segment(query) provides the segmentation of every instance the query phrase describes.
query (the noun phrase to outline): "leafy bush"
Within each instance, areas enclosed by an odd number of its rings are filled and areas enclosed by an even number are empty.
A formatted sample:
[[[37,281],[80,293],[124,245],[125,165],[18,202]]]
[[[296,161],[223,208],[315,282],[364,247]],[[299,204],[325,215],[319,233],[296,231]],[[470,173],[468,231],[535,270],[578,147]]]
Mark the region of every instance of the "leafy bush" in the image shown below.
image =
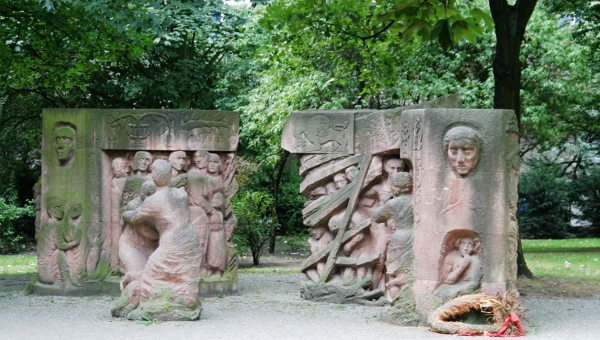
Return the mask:
[[[298,173],[298,163],[293,164],[296,166],[286,167],[283,174],[279,189],[279,200],[277,208],[277,215],[282,227],[278,231],[278,235],[292,236],[295,235],[306,235],[309,229],[303,225],[302,211],[306,198],[298,192],[303,179]],[[295,159],[297,163],[297,158]]]
[[[572,186],[568,179],[562,176],[562,167],[537,161],[533,163],[529,170],[521,174],[519,188],[519,221],[521,236],[528,239],[538,239],[542,238],[559,239],[573,237],[570,232],[571,204],[573,200],[573,191]]]
[[[27,225],[33,223],[31,218],[35,216],[33,202],[29,201],[25,206],[21,207],[15,203],[16,199],[14,195],[8,200],[0,196],[0,253],[14,253],[18,251],[23,243],[29,239],[29,237],[24,231]]]
[[[271,195],[263,191],[256,191],[247,190],[237,194],[232,201],[232,206],[238,221],[235,231],[236,239],[240,248],[248,247],[251,251],[254,265],[258,265],[264,244],[273,236],[278,224],[274,209],[274,203]]]
[[[581,214],[576,217],[583,221],[589,222],[592,225],[588,228],[580,228],[589,232],[589,234],[583,236],[600,236],[600,169],[594,168],[586,176],[582,176],[576,183],[574,187],[577,191],[578,196],[575,205]]]

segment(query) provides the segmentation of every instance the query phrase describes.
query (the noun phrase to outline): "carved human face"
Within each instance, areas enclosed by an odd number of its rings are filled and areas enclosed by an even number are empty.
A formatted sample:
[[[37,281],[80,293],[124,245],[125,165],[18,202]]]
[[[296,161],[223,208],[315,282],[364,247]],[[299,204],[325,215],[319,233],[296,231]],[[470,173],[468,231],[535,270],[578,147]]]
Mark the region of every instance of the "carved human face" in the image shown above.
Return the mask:
[[[210,154],[210,157],[208,167],[208,172],[211,173],[218,173],[221,163],[219,155],[215,154]]]
[[[447,160],[449,167],[454,171],[461,176],[466,176],[474,169],[477,164],[480,154],[482,153],[483,143],[481,138],[476,130],[467,126],[456,126],[449,130],[444,137],[444,147],[446,148]]]
[[[449,144],[447,153],[448,161],[451,166],[459,175],[463,176],[469,174],[473,169],[477,163],[479,156],[478,151],[475,145],[467,140],[451,140]]]
[[[114,177],[119,178],[123,178],[128,177],[131,171],[130,167],[127,161],[123,159],[119,158],[116,158],[113,162],[113,169]]]
[[[197,151],[194,155],[194,160],[195,164],[198,169],[202,169],[207,168],[209,161],[210,157],[208,153],[207,152]]]
[[[351,166],[345,170],[347,180],[348,179],[351,183],[357,175],[359,171],[357,167],[355,166]]]
[[[339,173],[334,176],[334,181],[336,189],[339,189],[343,187],[348,184],[348,181],[345,174]]]
[[[470,255],[473,253],[475,246],[473,239],[466,237],[462,238],[459,244],[459,249],[458,249],[462,256]]]
[[[62,220],[64,216],[64,205],[62,201],[58,199],[49,199],[47,203],[47,207],[48,214],[52,217],[56,218],[58,220]]]
[[[187,161],[186,160],[186,156],[185,152],[181,151],[175,151],[170,154],[169,158],[169,162],[172,168],[178,171],[183,171]]]
[[[384,170],[389,174],[387,175],[391,175],[395,173],[402,172],[404,169],[404,163],[402,160],[395,158],[390,158],[392,159],[387,159],[384,163]]]
[[[314,239],[318,240],[323,236],[325,232],[325,228],[321,228],[323,227],[319,228],[313,228],[311,229],[311,233]]]
[[[139,151],[135,154],[134,161],[134,170],[139,171],[137,170],[145,172],[148,171],[149,167],[150,166],[152,162],[152,158],[150,153],[143,151]]]
[[[54,134],[54,146],[57,157],[60,163],[66,162],[72,159],[74,155],[75,147],[75,130],[72,128],[67,126],[63,126],[55,129]]]

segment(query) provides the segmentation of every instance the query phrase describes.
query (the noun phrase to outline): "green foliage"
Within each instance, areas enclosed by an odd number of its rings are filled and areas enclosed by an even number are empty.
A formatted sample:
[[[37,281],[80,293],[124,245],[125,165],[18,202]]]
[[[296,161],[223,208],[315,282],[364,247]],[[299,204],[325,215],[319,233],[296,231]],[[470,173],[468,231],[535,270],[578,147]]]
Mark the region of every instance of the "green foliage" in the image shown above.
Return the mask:
[[[241,247],[248,247],[251,252],[254,264],[258,266],[264,245],[272,235],[273,236],[278,225],[277,219],[275,214],[272,196],[267,193],[260,191],[241,190],[232,201],[232,206],[238,221],[235,230],[236,239],[241,242]]]
[[[421,41],[437,40],[443,49],[449,49],[454,43],[459,41],[463,38],[474,43],[479,35],[483,33],[484,29],[492,30],[494,26],[494,21],[488,12],[480,8],[481,1],[459,1],[451,0],[447,1],[425,0],[395,0],[391,11],[382,14],[377,17],[381,21],[390,23],[390,29],[406,38],[411,38],[415,37]],[[378,1],[378,3],[388,3],[390,2]]]
[[[289,157],[283,172],[278,195],[277,216],[282,228],[278,231],[278,235],[292,236],[295,235],[307,235],[308,229],[303,224],[302,210],[306,201],[305,197],[299,193],[299,187],[304,178],[299,175],[299,159],[294,155]]]
[[[582,158],[585,144],[599,140],[600,134],[600,89],[598,85],[599,73],[593,71],[593,60],[589,58],[591,46],[579,42],[574,38],[572,29],[566,24],[559,24],[553,14],[541,10],[534,13],[527,36],[528,43],[523,47],[522,55],[523,69],[522,73],[523,95],[522,135],[526,137],[529,144],[541,147],[543,151],[554,147],[564,152],[567,147],[572,159]],[[578,151],[572,148],[576,143],[581,146]]]
[[[521,237],[531,239],[547,238],[560,239],[570,237],[571,203],[573,199],[573,193],[570,182],[562,174],[563,169],[555,164],[548,164],[540,161],[532,163],[529,170],[521,174],[519,186],[519,222]]]
[[[29,239],[22,224],[24,220],[23,217],[34,217],[35,215],[33,204],[31,200],[24,206],[20,206],[16,204],[16,198],[14,194],[8,200],[3,197],[0,197],[0,253],[11,253],[18,252],[22,243]],[[30,224],[33,221],[29,220]]]
[[[574,182],[574,186],[578,196],[575,205],[580,212],[577,216],[578,219],[590,223],[589,229],[590,233],[596,236],[600,236],[600,169],[594,166],[586,176],[583,176]]]

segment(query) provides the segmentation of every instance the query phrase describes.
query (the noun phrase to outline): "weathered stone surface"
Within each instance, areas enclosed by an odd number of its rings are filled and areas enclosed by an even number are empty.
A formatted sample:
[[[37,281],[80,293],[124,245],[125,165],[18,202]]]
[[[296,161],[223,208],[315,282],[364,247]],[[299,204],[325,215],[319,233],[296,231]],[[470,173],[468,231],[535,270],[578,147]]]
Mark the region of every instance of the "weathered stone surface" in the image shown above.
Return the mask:
[[[199,258],[197,265],[202,274],[200,285],[204,295],[219,294],[223,291],[234,294],[237,290],[237,256],[231,240],[236,221],[229,202],[238,189],[234,174],[236,166],[235,151],[237,147],[239,119],[236,113],[192,110],[136,110],[50,109],[43,112],[43,141],[41,193],[39,197],[38,251],[39,257],[39,283],[32,285],[33,293],[76,295],[106,292],[111,289],[87,289],[100,281],[119,289],[109,274],[144,270],[146,264],[127,269],[127,260],[119,259],[121,235],[129,233],[130,226],[122,217],[123,212],[137,209],[143,201],[141,197],[142,185],[152,179],[151,164],[158,159],[171,161],[172,187],[179,188],[190,197],[187,210],[200,246],[197,251]],[[158,233],[150,228],[135,237],[148,256],[157,250]],[[212,171],[206,171],[212,156]],[[216,255],[207,250],[209,242]],[[199,196],[208,203],[201,205]],[[206,263],[212,263],[210,274]]]
[[[415,226],[414,244],[416,281],[413,287],[419,312],[426,314],[445,301],[462,294],[478,291],[494,295],[514,287],[516,276],[516,252],[518,227],[515,219],[518,161],[518,137],[516,133],[514,112],[507,110],[470,110],[431,109],[406,111],[402,117],[413,133],[410,137],[410,160],[414,167],[414,204]]]
[[[290,152],[299,153],[339,153],[346,154],[353,153],[354,149],[354,111],[308,111],[292,113],[285,124],[282,139],[282,147]]]
[[[323,135],[319,143],[298,144],[298,131],[302,132],[316,112],[298,113],[288,120],[282,144],[288,151],[302,153],[300,173],[305,179],[299,190],[308,198],[303,213],[304,223],[312,229],[309,243],[312,255],[301,265],[310,282],[301,287],[304,298],[340,303],[357,302],[382,297],[370,292],[383,292],[392,305],[384,311],[381,318],[391,323],[405,325],[421,325],[426,323],[428,313],[441,304],[458,296],[475,292],[494,294],[513,288],[516,276],[516,244],[518,228],[516,217],[519,150],[516,120],[513,111],[449,109],[462,106],[457,95],[432,102],[384,111],[341,111],[340,115],[354,114],[354,149],[343,153],[334,148],[303,147],[319,145],[330,147],[336,134],[325,136],[329,124],[320,130]],[[327,111],[327,117],[335,117],[335,111]]]
[[[234,112],[219,111],[179,110],[115,110],[108,113],[104,126],[105,130],[104,149],[149,150],[198,150],[233,151],[237,150],[239,124],[238,114]]]
[[[125,275],[121,282],[122,296],[112,312],[113,316],[126,317],[133,319],[139,319],[143,316],[150,319],[167,320],[194,320],[199,318],[201,310],[198,294],[200,275],[200,244],[196,230],[189,222],[189,202],[187,193],[183,189],[170,186],[172,171],[171,165],[163,160],[156,160],[152,166],[153,185],[143,185],[139,204],[129,205],[121,217],[128,224],[121,237],[119,251],[121,260],[125,263]]]

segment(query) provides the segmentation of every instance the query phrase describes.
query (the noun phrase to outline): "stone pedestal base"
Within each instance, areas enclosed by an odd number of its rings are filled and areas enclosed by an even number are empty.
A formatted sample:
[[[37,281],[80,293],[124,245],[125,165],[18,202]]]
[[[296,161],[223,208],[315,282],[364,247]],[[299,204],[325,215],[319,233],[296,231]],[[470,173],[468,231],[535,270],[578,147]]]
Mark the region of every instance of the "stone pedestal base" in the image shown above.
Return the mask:
[[[101,281],[100,280],[92,281],[85,281],[82,287],[74,286],[64,286],[57,284],[51,285],[47,285],[39,282],[37,279],[29,284],[27,288],[27,292],[32,294],[43,295],[68,296],[94,296],[98,295],[119,296],[121,295],[119,284],[121,277],[109,277]]]

